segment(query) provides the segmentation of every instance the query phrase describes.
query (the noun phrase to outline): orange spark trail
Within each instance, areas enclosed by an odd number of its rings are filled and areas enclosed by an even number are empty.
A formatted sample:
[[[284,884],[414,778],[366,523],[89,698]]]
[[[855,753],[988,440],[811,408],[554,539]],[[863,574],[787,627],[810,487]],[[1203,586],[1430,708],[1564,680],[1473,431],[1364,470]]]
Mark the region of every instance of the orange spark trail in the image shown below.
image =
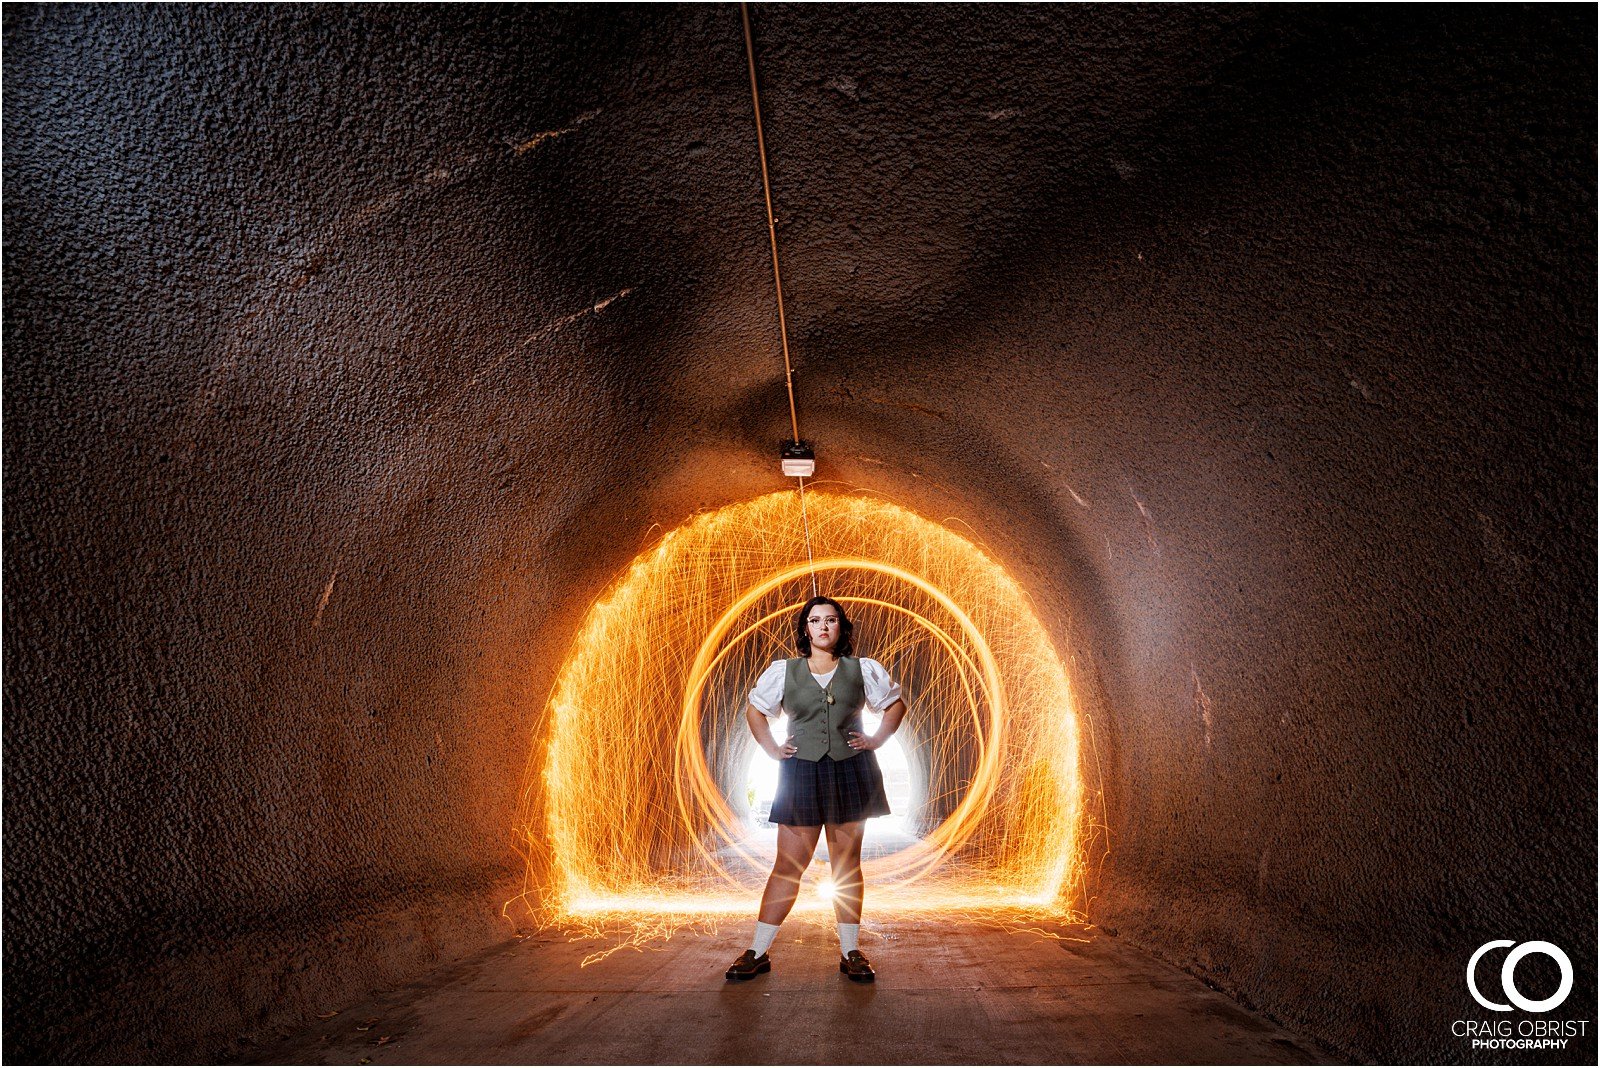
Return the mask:
[[[959,910],[998,917],[1078,915],[1087,827],[1080,774],[1080,731],[1066,671],[1019,585],[979,547],[951,530],[879,499],[813,491],[807,501],[818,558],[809,566],[797,496],[785,491],[697,516],[642,553],[589,613],[556,682],[524,789],[516,833],[530,860],[525,892],[515,900],[541,923],[623,933],[626,946],[724,918],[753,916],[772,858],[770,826],[755,823],[744,788],[744,769],[759,755],[744,719],[747,692],[767,663],[794,655],[792,616],[809,595],[813,569],[821,590],[842,602],[855,625],[856,652],[883,662],[903,685],[909,711],[898,733],[918,789],[906,823],[920,832],[898,848],[871,850],[875,823],[868,823],[865,873],[869,911],[885,915]],[[828,911],[820,859],[795,912]]]

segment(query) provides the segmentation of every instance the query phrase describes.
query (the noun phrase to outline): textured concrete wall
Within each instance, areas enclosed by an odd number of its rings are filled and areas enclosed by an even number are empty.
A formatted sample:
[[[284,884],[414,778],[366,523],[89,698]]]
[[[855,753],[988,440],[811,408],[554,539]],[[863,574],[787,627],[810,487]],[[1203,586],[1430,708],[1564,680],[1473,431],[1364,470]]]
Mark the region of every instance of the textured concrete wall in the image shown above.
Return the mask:
[[[774,488],[772,445],[788,429],[737,11],[733,8],[29,7],[5,9],[5,1039],[8,1058],[209,1057],[246,1033],[504,936],[496,909],[521,871],[509,827],[545,695],[584,607],[661,523]],[[1096,877],[1096,919],[1352,1057],[1453,1059],[1464,956],[1486,938],[1550,938],[1585,963],[1595,958],[1594,9],[758,8],[756,21],[803,428],[821,447],[820,475],[970,523],[1029,589],[1079,680],[1105,777],[1111,853]],[[1594,1005],[1594,973],[1583,965],[1574,1005]]]

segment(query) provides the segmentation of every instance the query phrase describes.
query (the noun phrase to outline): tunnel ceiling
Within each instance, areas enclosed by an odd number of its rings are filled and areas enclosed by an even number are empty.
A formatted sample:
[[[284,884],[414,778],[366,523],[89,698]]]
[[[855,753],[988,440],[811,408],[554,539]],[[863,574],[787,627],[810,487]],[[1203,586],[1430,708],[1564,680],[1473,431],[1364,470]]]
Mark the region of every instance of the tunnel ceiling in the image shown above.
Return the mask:
[[[1594,11],[1588,7],[760,6],[752,12],[801,427],[829,488],[872,492],[973,533],[1027,590],[1069,670],[1096,756],[1108,843],[1095,917],[1354,1056],[1438,1056],[1421,1024],[1373,1032],[1368,1007],[1417,1004],[1402,982],[1357,989],[1355,974],[1421,975],[1504,928],[1524,898],[1546,902],[1552,937],[1594,950]],[[7,7],[4,18],[6,1004],[9,1053],[128,1055],[118,1031],[69,1026],[78,1010],[141,1025],[160,1004],[207,1043],[265,1020],[259,990],[380,984],[503,933],[485,908],[521,879],[509,829],[554,676],[587,608],[637,552],[696,512],[780,489],[775,452],[789,425],[740,21],[735,7]],[[140,1049],[179,1048],[178,1024]]]

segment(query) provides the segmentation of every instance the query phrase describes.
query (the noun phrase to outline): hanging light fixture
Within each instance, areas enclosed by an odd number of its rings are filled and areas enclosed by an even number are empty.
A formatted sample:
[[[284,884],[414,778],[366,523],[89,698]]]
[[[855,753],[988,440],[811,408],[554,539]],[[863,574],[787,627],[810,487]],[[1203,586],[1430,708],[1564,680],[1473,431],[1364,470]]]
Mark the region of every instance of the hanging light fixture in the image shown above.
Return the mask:
[[[784,477],[804,478],[813,475],[815,468],[815,453],[810,443],[800,440],[793,386],[793,370],[790,358],[775,226],[765,148],[753,45],[748,8],[742,1],[740,6],[744,32],[751,89],[752,106],[755,123],[772,257],[775,289],[793,438],[782,443],[780,451],[782,473]]]
[[[814,450],[810,444],[802,441],[788,441],[783,443],[780,451],[782,472],[785,477],[809,477],[813,475],[815,468]]]

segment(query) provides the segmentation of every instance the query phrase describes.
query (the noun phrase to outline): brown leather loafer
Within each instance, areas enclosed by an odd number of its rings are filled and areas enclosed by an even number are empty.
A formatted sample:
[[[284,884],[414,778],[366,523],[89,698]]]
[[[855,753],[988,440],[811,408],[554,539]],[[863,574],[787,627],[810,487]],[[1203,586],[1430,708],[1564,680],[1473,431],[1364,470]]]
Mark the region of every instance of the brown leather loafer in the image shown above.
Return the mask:
[[[762,953],[758,957],[752,949],[746,949],[726,971],[725,978],[731,981],[744,981],[771,970],[771,964],[768,954]]]
[[[841,957],[839,970],[854,982],[869,983],[875,981],[875,974],[867,958],[858,950],[852,950],[847,956]]]

